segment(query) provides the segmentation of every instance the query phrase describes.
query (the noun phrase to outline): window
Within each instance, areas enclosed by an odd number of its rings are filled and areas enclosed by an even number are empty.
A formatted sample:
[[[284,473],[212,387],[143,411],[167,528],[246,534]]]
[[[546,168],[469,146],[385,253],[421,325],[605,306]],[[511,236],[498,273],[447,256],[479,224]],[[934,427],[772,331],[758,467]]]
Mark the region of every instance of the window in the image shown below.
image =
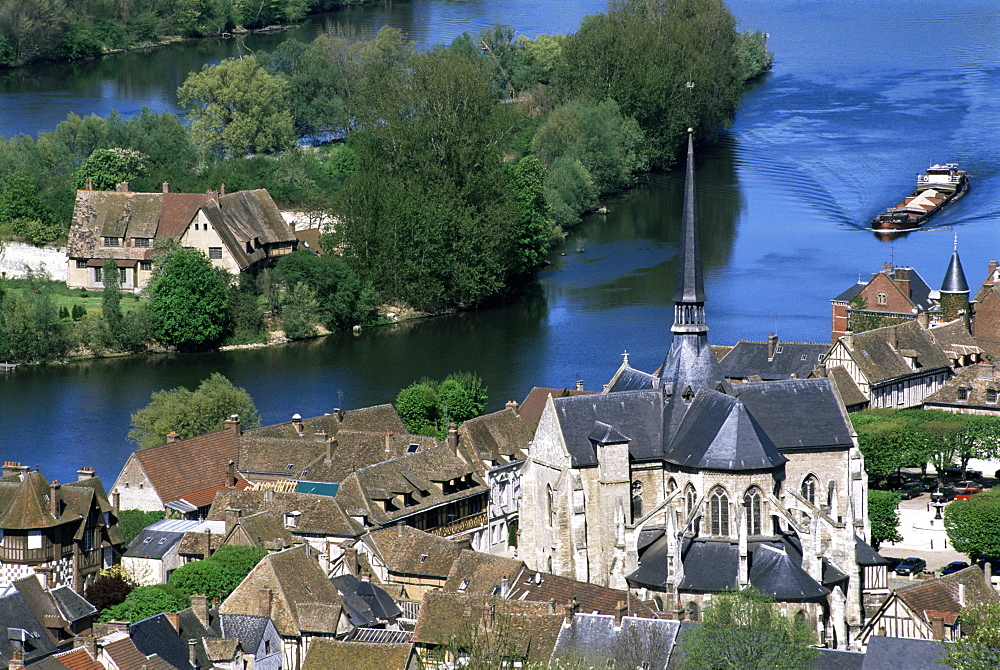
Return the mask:
[[[213,260],[222,260],[222,247],[209,247],[209,258]]]
[[[805,361],[808,359],[808,355],[807,354],[803,354],[800,358],[801,361]]]
[[[196,230],[196,231],[200,229],[200,224],[196,223],[194,225],[194,230]]]
[[[689,483],[685,492],[686,510],[689,515],[693,513],[697,500],[697,495],[694,487]]]
[[[817,479],[814,475],[808,475],[804,480],[802,484],[801,491],[802,497],[810,503],[815,504],[816,497]]]
[[[264,650],[265,654],[270,654],[271,652],[271,642],[269,639],[264,641]]]
[[[634,481],[631,486],[632,498],[632,516],[633,522],[641,518],[643,513],[643,502],[642,497],[643,487],[641,481]]]
[[[746,508],[746,514],[747,534],[751,536],[761,535],[762,497],[760,490],[755,487],[748,490],[744,497],[744,505]]]
[[[120,238],[116,237],[109,236],[105,236],[103,239],[105,247],[118,247],[120,243]]]
[[[887,295],[883,292],[879,292],[877,295],[877,305],[887,305]]]
[[[42,540],[42,531],[29,531],[27,541],[27,549],[41,549],[43,545]]]
[[[125,285],[127,282],[127,272],[126,268],[119,268],[119,281],[121,285]]]
[[[710,512],[710,534],[716,536],[729,536],[729,509],[728,497],[723,489],[717,487],[712,493],[709,500]]]
[[[997,403],[998,397],[998,389],[986,389],[986,402],[993,404]]]
[[[781,344],[779,344],[776,346],[775,353],[778,354],[782,353],[783,349],[783,345]]]
[[[76,262],[76,268],[79,269],[85,269],[87,266],[87,260],[83,259],[77,259]]]
[[[133,246],[140,248],[148,248],[150,245],[150,238],[141,237],[133,238]]]
[[[152,271],[152,261],[144,260],[139,262],[139,269],[142,271]]]
[[[957,400],[962,401],[967,401],[969,396],[969,389],[964,387],[959,387],[957,390]]]
[[[553,491],[550,485],[546,485],[546,514],[547,522],[550,527],[554,525],[554,504]]]

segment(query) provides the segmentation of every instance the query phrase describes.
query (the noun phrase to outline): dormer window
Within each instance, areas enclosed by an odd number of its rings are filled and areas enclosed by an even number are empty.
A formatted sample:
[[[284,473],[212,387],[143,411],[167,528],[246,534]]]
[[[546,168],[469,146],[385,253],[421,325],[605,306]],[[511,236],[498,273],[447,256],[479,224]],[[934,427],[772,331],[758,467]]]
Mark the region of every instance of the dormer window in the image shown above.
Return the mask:
[[[468,579],[463,579],[460,585],[457,590],[459,592],[465,592],[469,584],[470,583]]]
[[[150,245],[150,238],[142,237],[133,238],[133,246],[137,248],[148,248]]]
[[[103,246],[108,247],[116,247],[120,246],[120,237],[106,236],[103,239]]]
[[[957,401],[967,401],[969,397],[969,389],[965,387],[959,387],[957,390]]]
[[[879,292],[877,295],[877,305],[887,305],[887,295],[883,292]]]
[[[996,404],[998,399],[998,389],[986,389],[986,402],[992,404]]]
[[[296,528],[298,524],[299,518],[302,514],[299,510],[295,510],[284,513],[284,524],[286,528]]]

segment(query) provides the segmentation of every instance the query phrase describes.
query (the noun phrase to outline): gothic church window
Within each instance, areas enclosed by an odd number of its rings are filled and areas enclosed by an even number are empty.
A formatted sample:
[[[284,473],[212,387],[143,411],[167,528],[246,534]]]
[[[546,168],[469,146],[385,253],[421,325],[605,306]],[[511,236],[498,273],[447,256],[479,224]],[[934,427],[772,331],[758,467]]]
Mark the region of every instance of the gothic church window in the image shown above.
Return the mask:
[[[643,511],[643,501],[642,497],[643,487],[641,481],[633,481],[631,487],[632,518],[633,522],[642,517]]]
[[[689,483],[685,490],[686,510],[688,515],[692,514],[695,508],[696,500],[696,493],[694,487]]]
[[[729,504],[728,497],[724,490],[720,488],[716,488],[712,493],[709,500],[710,512],[710,534],[714,536],[727,536],[730,534],[729,525]]]
[[[816,504],[816,492],[818,481],[814,475],[808,475],[803,482],[801,492],[803,498],[812,504]]]
[[[550,485],[546,485],[546,516],[548,526],[554,526],[554,508],[553,491]]]
[[[751,536],[761,535],[762,513],[762,496],[760,490],[755,487],[751,487],[744,496],[744,504],[746,508],[747,516],[746,514],[747,534]]]

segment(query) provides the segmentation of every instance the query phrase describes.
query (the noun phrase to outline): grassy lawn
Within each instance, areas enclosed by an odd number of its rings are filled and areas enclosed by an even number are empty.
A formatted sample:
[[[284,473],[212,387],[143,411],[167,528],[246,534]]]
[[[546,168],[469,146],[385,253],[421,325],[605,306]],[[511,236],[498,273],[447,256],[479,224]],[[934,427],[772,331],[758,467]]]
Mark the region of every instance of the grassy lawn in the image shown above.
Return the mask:
[[[85,308],[88,318],[96,317],[101,314],[102,291],[90,291],[83,289],[69,289],[65,283],[56,281],[45,281],[22,279],[7,279],[4,284],[4,288],[12,294],[25,295],[34,291],[41,291],[49,294],[53,304],[58,311],[64,307],[71,312],[74,306],[78,304]],[[140,304],[140,299],[134,294],[122,293],[121,308],[123,312],[129,312]]]

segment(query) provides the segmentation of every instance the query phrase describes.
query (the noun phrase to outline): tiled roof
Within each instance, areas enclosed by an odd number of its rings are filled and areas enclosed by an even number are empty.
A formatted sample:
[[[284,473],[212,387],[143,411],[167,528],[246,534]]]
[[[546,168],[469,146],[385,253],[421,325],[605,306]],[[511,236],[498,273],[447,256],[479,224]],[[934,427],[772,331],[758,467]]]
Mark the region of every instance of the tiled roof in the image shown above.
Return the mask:
[[[523,460],[526,456],[532,434],[522,419],[511,409],[505,409],[500,411],[474,418],[464,422],[458,429],[460,448],[470,449],[479,461],[506,462],[500,457],[505,457],[507,461]]]
[[[412,643],[378,643],[346,642],[338,640],[316,639],[312,643],[302,665],[302,670],[405,670],[411,653]]]
[[[596,585],[546,573],[525,572],[516,582],[512,581],[508,599],[513,600],[548,602],[553,599],[559,607],[573,598],[578,602],[578,612],[614,615],[618,601],[626,603],[628,616],[651,617],[658,616],[651,608],[626,591]]]
[[[518,411],[519,417],[526,425],[533,434],[540,419],[549,395],[555,398],[583,395],[593,395],[597,392],[543,387],[534,387],[519,406]]]
[[[112,634],[101,640],[111,640],[104,642],[104,648],[119,670],[163,670],[173,667],[157,655],[146,657],[125,633]]]
[[[235,533],[242,532],[244,537],[254,546],[269,552],[280,551],[304,542],[287,530],[272,510],[268,510],[240,518]],[[234,538],[228,540],[233,543]]]
[[[463,549],[453,564],[443,590],[472,594],[476,593],[481,594],[498,595],[503,578],[508,580],[508,587],[513,586],[526,569],[523,561],[467,549]]]
[[[675,644],[681,623],[674,620],[623,617],[620,626],[616,626],[614,616],[579,613],[573,617],[572,625],[562,627],[552,656],[565,661],[573,667],[601,668],[618,667],[629,668],[665,668]]]
[[[54,658],[69,670],[104,670],[103,666],[93,658],[85,648],[78,648],[73,650],[55,655]]]
[[[978,345],[962,319],[956,319],[947,323],[931,327],[928,331],[934,340],[950,358],[955,359],[965,356],[982,353],[982,349]]]
[[[217,484],[201,490],[192,492],[186,495],[182,499],[197,508],[206,507],[210,506],[214,500],[218,492],[232,490],[244,490],[250,487],[249,482],[237,476],[236,485],[231,487],[226,484]]]
[[[830,381],[846,407],[867,404],[869,400],[860,389],[847,371],[843,366],[838,365],[827,369],[827,377]]]
[[[157,494],[164,503],[172,502],[210,488],[227,484],[229,462],[239,458],[239,435],[231,428],[217,431],[135,452],[134,457],[139,463]]]
[[[932,611],[938,616],[942,616],[947,624],[954,624],[962,608],[953,592],[939,579],[933,579],[896,590],[896,595],[918,614],[924,618],[925,622],[930,623],[931,616],[927,611]]]
[[[190,531],[184,534],[178,545],[177,550],[179,554],[189,556],[200,556],[204,558],[211,556],[223,543],[226,537],[224,523],[216,522],[211,524],[205,524],[209,527]]]
[[[463,544],[404,525],[372,531],[361,539],[376,551],[390,571],[402,574],[417,575],[446,579],[463,549]]]
[[[345,537],[358,537],[364,532],[363,528],[346,514],[336,498],[328,496],[278,491],[230,491],[219,492],[208,514],[208,519],[218,521],[225,520],[225,509],[240,509],[244,518],[269,510],[275,517],[283,520],[285,513],[295,511],[300,512],[294,532],[300,534]]]
[[[853,336],[853,347],[849,348],[853,359],[871,384],[941,368],[949,368],[950,361],[934,338],[917,321],[909,321],[898,325],[889,326],[859,333]],[[902,350],[909,350],[915,353],[917,370],[912,369],[902,354]],[[842,339],[846,346],[847,341]]]
[[[1000,414],[1000,404],[997,399],[1000,395],[1000,372],[995,363],[983,363],[958,369],[954,376],[933,393],[924,398],[924,406],[940,406],[971,407],[991,410]],[[959,400],[959,389],[964,389],[966,395],[964,400]],[[992,396],[993,402],[987,402]]]
[[[765,380],[788,379],[793,377],[806,378],[815,369],[830,348],[831,344],[794,342],[778,342],[774,347],[773,355],[769,357],[772,345],[766,341],[754,341],[740,340],[727,355],[720,360],[720,368],[726,378],[743,379],[756,375]]]
[[[967,568],[939,578],[942,583],[952,592],[953,596],[957,599],[959,595],[959,585],[963,584],[965,588],[965,607],[987,604],[1000,603],[1000,597],[995,590],[986,584],[983,569],[976,564]]]

